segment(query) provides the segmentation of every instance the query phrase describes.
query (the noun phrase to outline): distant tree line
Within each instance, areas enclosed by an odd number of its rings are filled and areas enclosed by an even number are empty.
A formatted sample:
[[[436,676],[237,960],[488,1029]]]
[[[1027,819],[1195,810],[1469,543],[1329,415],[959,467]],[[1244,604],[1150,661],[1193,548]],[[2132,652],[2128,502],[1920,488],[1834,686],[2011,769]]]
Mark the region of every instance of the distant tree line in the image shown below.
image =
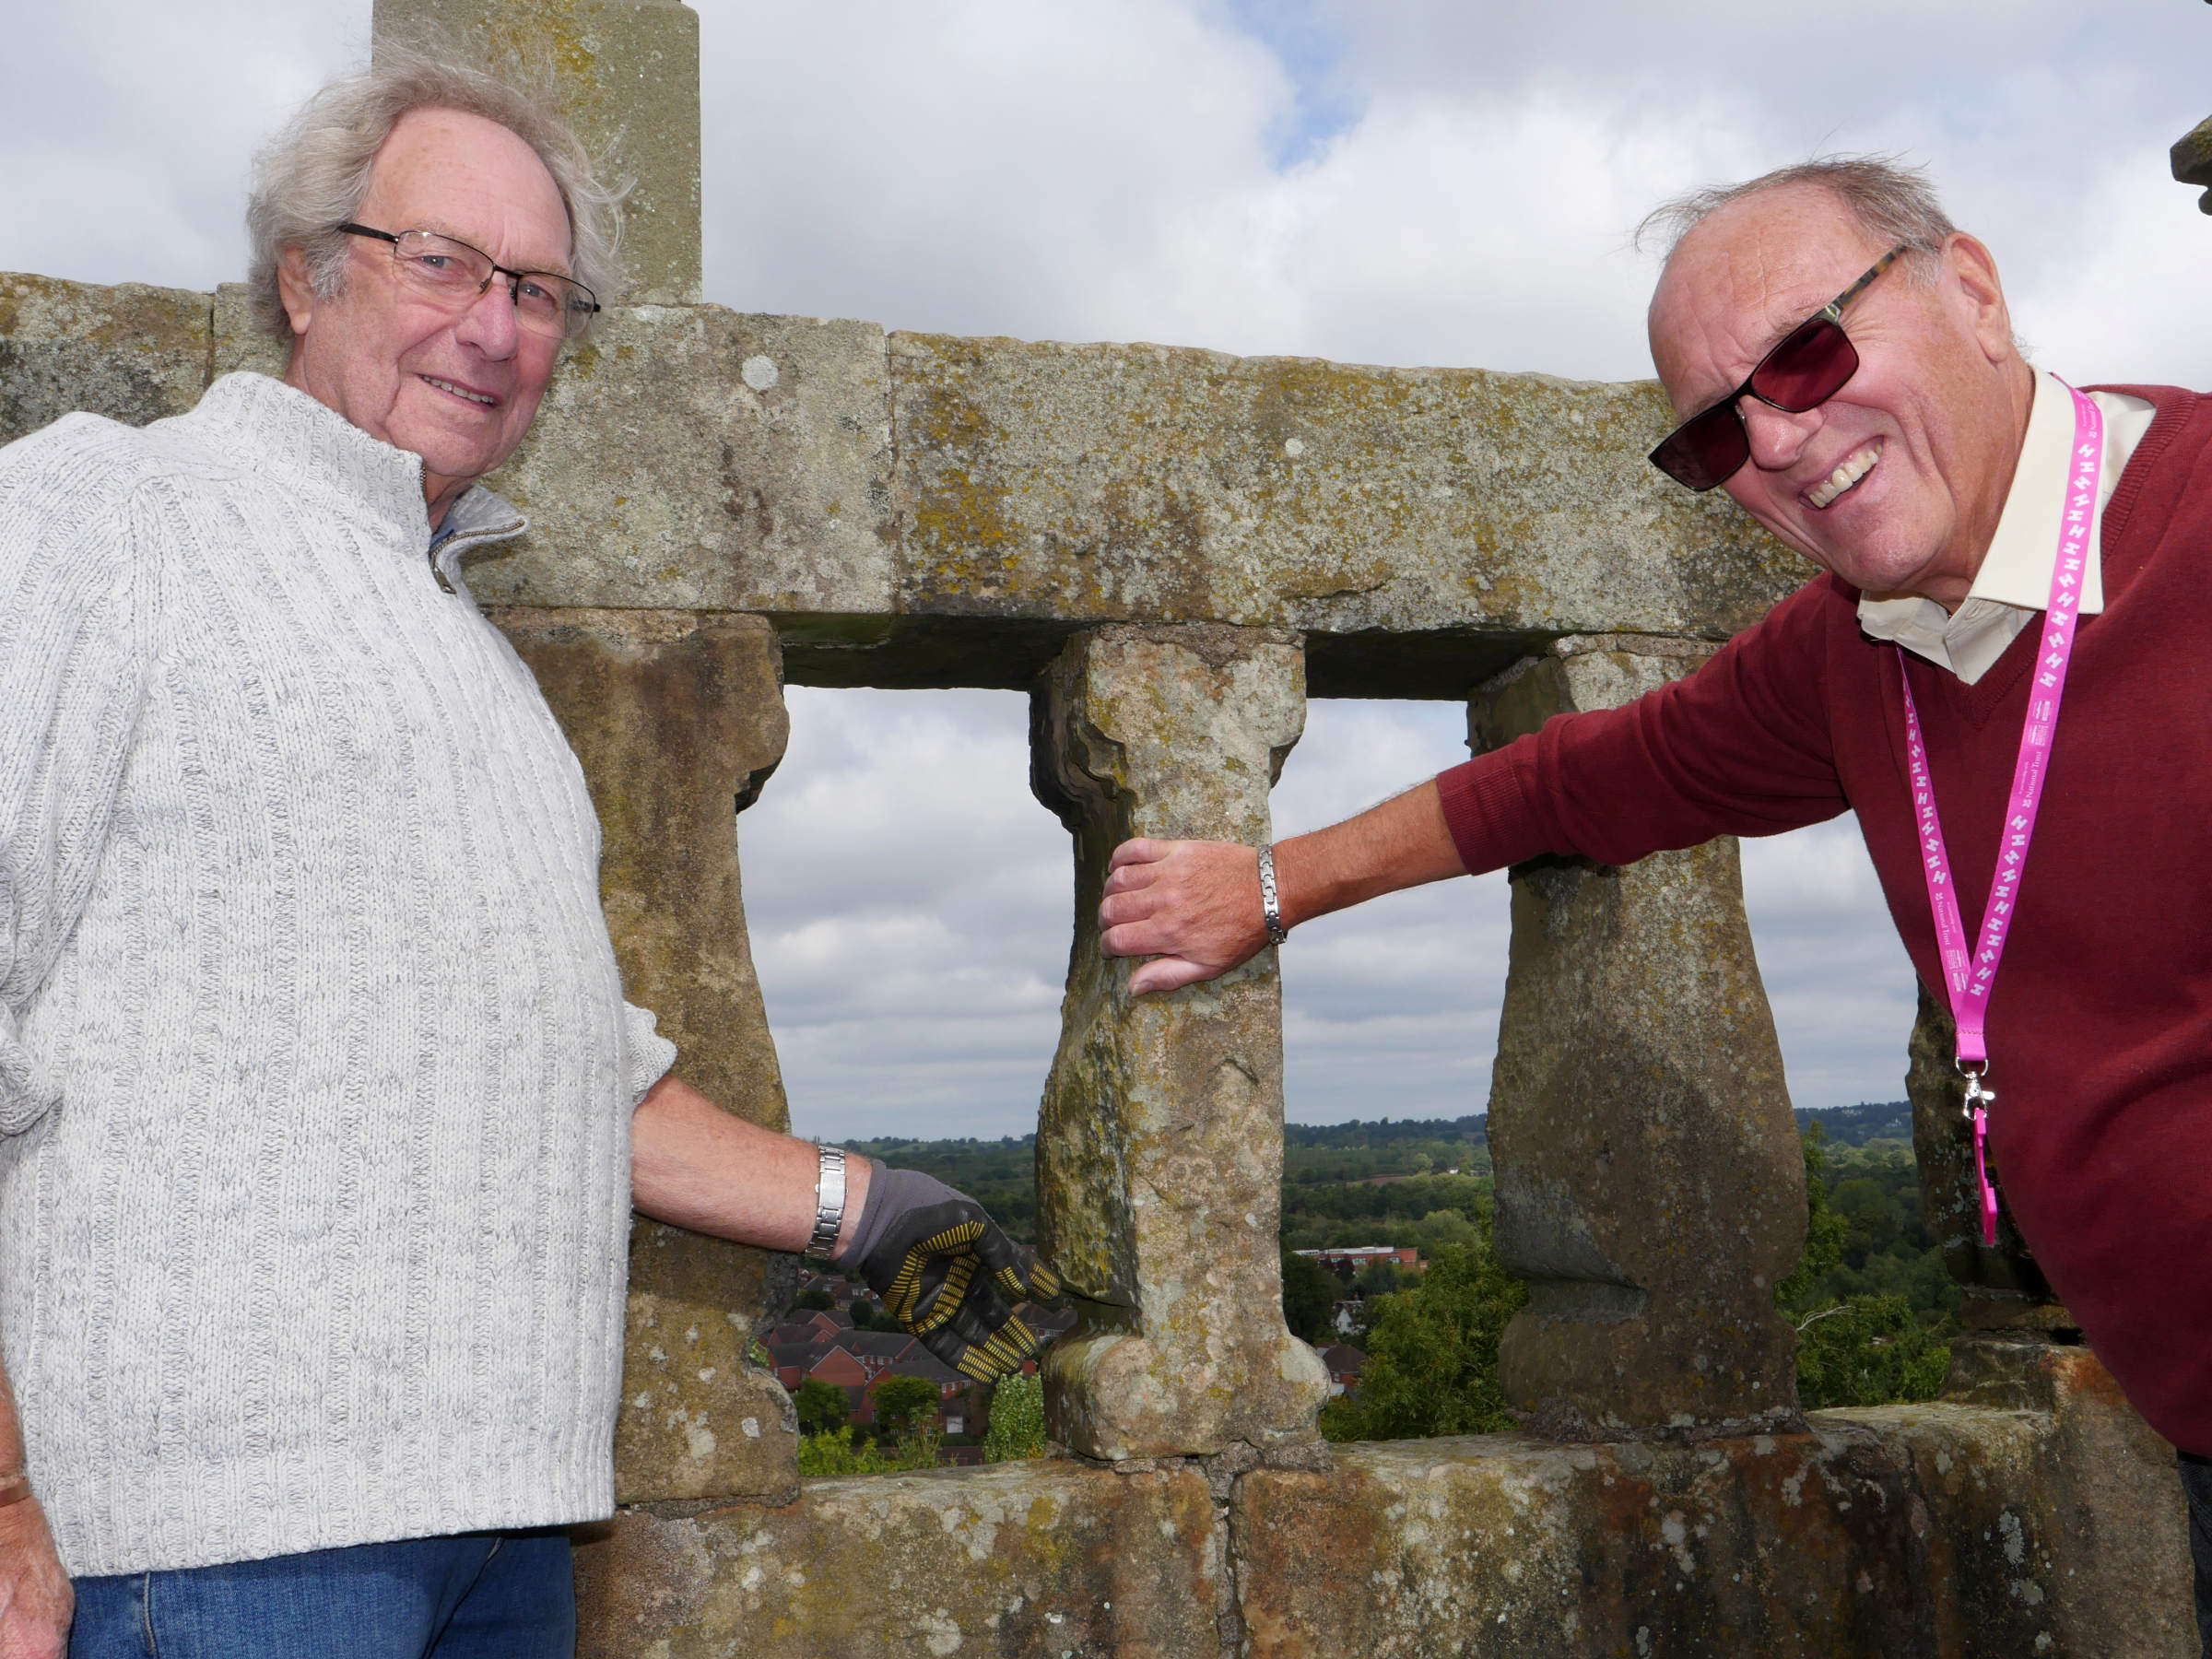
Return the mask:
[[[1355,1340],[1370,1355],[1358,1402],[1330,1406],[1327,1430],[1341,1438],[1433,1434],[1506,1426],[1496,1387],[1496,1337],[1525,1293],[1490,1253],[1491,1171],[1484,1117],[1452,1120],[1380,1120],[1332,1125],[1286,1124],[1282,1219],[1285,1316],[1294,1333],[1319,1345],[1336,1339],[1330,1312],[1354,1288],[1291,1250],[1363,1244],[1417,1248],[1432,1263],[1425,1280],[1400,1287],[1371,1273]],[[1800,1332],[1800,1393],[1807,1407],[1924,1399],[1939,1391],[1961,1300],[1921,1218],[1907,1103],[1888,1102],[1800,1114],[1808,1181],[1808,1239],[1804,1265],[1777,1292],[1777,1306]],[[863,1142],[855,1148],[935,1174],[978,1197],[1021,1240],[1035,1239],[1034,1136],[985,1140]]]

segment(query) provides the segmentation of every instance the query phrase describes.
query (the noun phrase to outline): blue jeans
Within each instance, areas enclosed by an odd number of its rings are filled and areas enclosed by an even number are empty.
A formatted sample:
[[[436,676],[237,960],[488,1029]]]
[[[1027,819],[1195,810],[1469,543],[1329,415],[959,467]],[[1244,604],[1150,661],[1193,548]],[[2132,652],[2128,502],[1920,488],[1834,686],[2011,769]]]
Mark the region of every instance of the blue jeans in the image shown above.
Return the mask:
[[[2178,1454],[2179,1470],[2189,1513],[2196,1616],[2203,1652],[2212,1655],[2212,1459],[2183,1452]]]
[[[573,1659],[575,1623],[571,1545],[564,1530],[483,1533],[347,1547],[204,1568],[78,1579],[69,1659]]]

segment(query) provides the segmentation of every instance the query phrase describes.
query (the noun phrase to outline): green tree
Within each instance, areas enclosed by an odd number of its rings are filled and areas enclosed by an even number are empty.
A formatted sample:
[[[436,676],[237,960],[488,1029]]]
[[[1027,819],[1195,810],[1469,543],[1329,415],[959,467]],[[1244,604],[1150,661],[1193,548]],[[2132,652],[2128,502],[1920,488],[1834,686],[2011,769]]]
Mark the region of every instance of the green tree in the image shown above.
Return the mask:
[[[817,1287],[801,1290],[794,1300],[794,1310],[813,1312],[832,1310],[836,1304],[829,1290]]]
[[[1816,1122],[1801,1137],[1808,1212],[1806,1247],[1798,1268],[1776,1288],[1775,1300],[1779,1310],[1794,1319],[1833,1300],[1824,1293],[1822,1280],[1840,1264],[1850,1228],[1848,1220],[1831,1208],[1824,1178],[1827,1163],[1825,1127]]]
[[[1341,1293],[1341,1281],[1312,1257],[1300,1255],[1286,1245],[1281,1250],[1282,1297],[1286,1324],[1293,1335],[1311,1344],[1321,1345],[1335,1337],[1330,1322],[1334,1307]]]
[[[1353,1281],[1353,1287],[1362,1297],[1372,1298],[1393,1295],[1399,1288],[1401,1276],[1395,1264],[1390,1260],[1374,1261],[1359,1271]]]
[[[1835,1295],[1835,1279],[1866,1281],[1844,1263],[1847,1253],[1860,1238],[1896,1239],[1903,1227],[1881,1217],[1882,1192],[1872,1181],[1853,1177],[1837,1189],[1850,1202],[1849,1213],[1833,1202],[1827,1182],[1829,1157],[1823,1127],[1816,1122],[1802,1137],[1807,1194],[1807,1233],[1804,1257],[1797,1270],[1776,1288],[1776,1306],[1797,1328],[1800,1342],[1797,1363],[1800,1401],[1808,1409],[1930,1400],[1940,1392],[1948,1369],[1947,1316],[1931,1307],[1931,1324],[1922,1323],[1905,1293]],[[1912,1272],[1898,1262],[1889,1271],[1910,1281]],[[1867,1265],[1869,1252],[1859,1247],[1859,1266]]]
[[[874,1390],[875,1418],[880,1427],[900,1436],[912,1433],[935,1418],[942,1399],[937,1385],[920,1376],[894,1375],[883,1379]]]
[[[1949,1347],[1939,1331],[1920,1324],[1904,1295],[1854,1296],[1843,1303],[1809,1314],[1799,1323],[1798,1376],[1801,1402],[1807,1409],[1924,1401],[1934,1398],[1943,1388],[1949,1364]]]
[[[994,1463],[1042,1456],[1046,1437],[1041,1377],[1033,1374],[1015,1374],[998,1382],[991,1399],[988,1426],[983,1443],[985,1461]]]
[[[798,1472],[803,1476],[834,1476],[897,1472],[936,1466],[935,1437],[924,1435],[903,1442],[889,1452],[865,1443],[856,1445],[853,1429],[848,1424],[832,1432],[804,1436],[798,1451]]]
[[[843,1388],[823,1381],[809,1379],[802,1381],[793,1397],[802,1432],[808,1435],[830,1432],[847,1423],[850,1414],[850,1400]]]
[[[1500,1430],[1512,1427],[1498,1381],[1498,1346],[1505,1325],[1526,1300],[1526,1288],[1497,1262],[1486,1244],[1480,1249],[1447,1248],[1415,1288],[1385,1298],[1374,1313],[1359,1396],[1332,1399],[1322,1412],[1322,1431],[1331,1440],[1407,1438]]]

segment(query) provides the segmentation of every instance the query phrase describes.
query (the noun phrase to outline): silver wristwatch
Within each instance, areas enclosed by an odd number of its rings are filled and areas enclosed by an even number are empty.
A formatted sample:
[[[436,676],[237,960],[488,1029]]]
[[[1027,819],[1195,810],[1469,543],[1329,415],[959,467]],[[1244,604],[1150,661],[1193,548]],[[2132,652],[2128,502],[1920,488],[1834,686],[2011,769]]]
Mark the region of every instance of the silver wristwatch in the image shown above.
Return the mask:
[[[1279,946],[1287,940],[1289,932],[1281,920],[1272,847],[1264,844],[1258,851],[1258,868],[1265,924],[1270,945]]]
[[[841,1147],[824,1146],[818,1147],[819,1161],[817,1194],[817,1212],[812,1234],[804,1253],[827,1262],[832,1255],[842,1226],[846,1201],[846,1151]]]

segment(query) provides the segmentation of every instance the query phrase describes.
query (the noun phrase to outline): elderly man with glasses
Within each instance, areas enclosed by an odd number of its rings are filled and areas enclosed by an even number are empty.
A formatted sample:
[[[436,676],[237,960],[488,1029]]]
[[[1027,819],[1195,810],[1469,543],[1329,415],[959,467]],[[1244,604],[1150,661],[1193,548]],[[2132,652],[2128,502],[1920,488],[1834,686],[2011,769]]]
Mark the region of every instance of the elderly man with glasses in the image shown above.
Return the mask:
[[[815,1249],[866,1279],[936,1356],[978,1381],[1004,1374],[1035,1347],[1008,1303],[1056,1288],[971,1201],[933,1180],[768,1132],[723,1112],[671,1073],[676,1049],[623,994],[598,896],[599,832],[581,772],[528,672],[469,597],[462,557],[524,525],[479,483],[526,435],[561,353],[615,287],[608,198],[568,129],[533,99],[477,70],[395,51],[316,97],[265,156],[250,213],[262,321],[291,348],[285,377],[224,376],[190,415],[137,430],[77,414],[0,451],[0,1332],[13,1398],[0,1378],[0,1659],[118,1655],[555,1656],[574,1646],[567,1524],[609,1513],[630,1211],[778,1250]]]
[[[1132,989],[1160,992],[1221,973],[1302,921],[1397,888],[1556,854],[1619,865],[1720,836],[1772,834],[1853,811],[1919,975],[1954,1011],[1975,1126],[2002,1164],[2007,1203],[2053,1286],[2145,1418],[2183,1452],[2206,1630],[2212,1446],[2212,883],[2204,879],[2206,813],[2212,809],[2212,399],[2168,387],[2077,392],[2021,359],[1991,253],[1951,224],[1919,175],[1877,160],[1802,165],[1664,208],[1655,220],[1677,235],[1648,314],[1653,358],[1681,423],[1650,458],[1689,489],[1718,488],[1824,571],[1690,676],[1618,710],[1570,714],[1338,826],[1267,849],[1140,840],[1118,848],[1100,912],[1106,950],[1138,957]]]

